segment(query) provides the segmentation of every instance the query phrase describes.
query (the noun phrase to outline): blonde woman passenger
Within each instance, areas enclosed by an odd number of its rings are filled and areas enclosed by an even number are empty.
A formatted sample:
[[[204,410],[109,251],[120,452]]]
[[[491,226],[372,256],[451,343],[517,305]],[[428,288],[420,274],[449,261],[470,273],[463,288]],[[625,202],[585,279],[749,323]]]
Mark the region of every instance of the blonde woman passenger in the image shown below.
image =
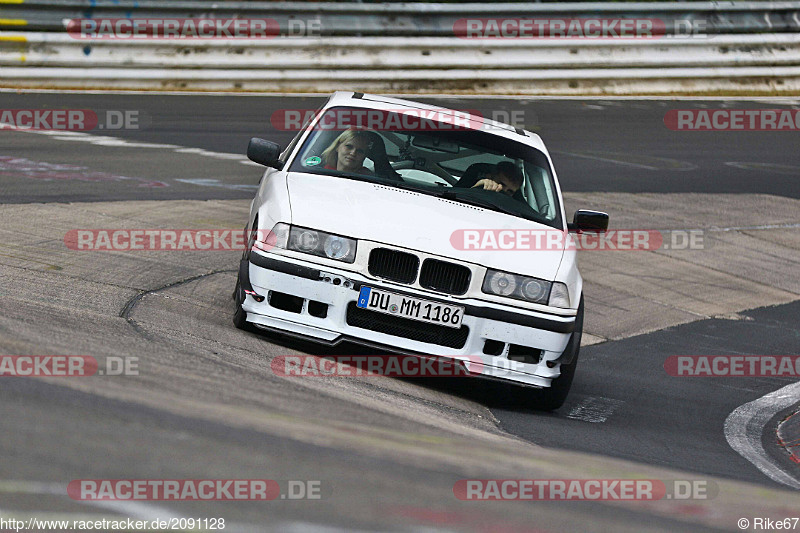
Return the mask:
[[[370,170],[363,166],[364,161],[372,145],[376,141],[374,132],[362,130],[346,130],[335,139],[328,148],[323,151],[321,157],[325,169],[362,174],[373,174]]]

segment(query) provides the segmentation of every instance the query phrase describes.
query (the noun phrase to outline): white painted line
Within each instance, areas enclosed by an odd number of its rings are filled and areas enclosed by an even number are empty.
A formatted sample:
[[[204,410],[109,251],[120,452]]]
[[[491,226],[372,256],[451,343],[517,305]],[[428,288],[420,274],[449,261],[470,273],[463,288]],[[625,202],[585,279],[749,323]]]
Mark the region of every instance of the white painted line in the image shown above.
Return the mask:
[[[168,508],[147,502],[126,500],[122,501],[108,500],[104,501],[76,500],[70,500],[77,504],[105,509],[119,516],[127,518],[134,518],[150,522],[154,520],[166,520],[188,518],[176,513]],[[69,499],[66,485],[60,483],[16,480],[0,480],[0,494],[5,493],[45,495],[61,497]],[[44,520],[54,520],[59,518],[41,518],[49,512],[23,511],[13,511],[6,509],[0,509],[0,516],[8,516],[12,517],[26,515]],[[261,530],[256,526],[244,523],[238,523],[227,521],[225,530],[240,533]],[[62,512],[57,515],[62,520],[95,520],[94,515],[88,515],[81,513]],[[105,516],[106,519],[112,520],[112,516]],[[103,518],[102,514],[99,519]]]
[[[628,161],[629,154],[593,151],[582,152],[551,151],[551,154],[562,154],[582,158],[592,159],[621,165],[650,170],[685,171],[695,170],[697,166],[689,162],[668,158],[647,156],[640,158],[653,164],[648,165],[641,162]]]
[[[283,522],[276,524],[275,531],[287,533],[365,533],[369,532],[376,533],[382,530],[370,530],[354,529],[350,527],[341,528],[337,526],[319,524],[301,521],[295,521],[291,522]],[[434,529],[423,530],[414,528],[415,531],[428,531],[432,533],[438,531],[451,531]],[[388,529],[382,531],[389,531]]]
[[[100,521],[104,519],[108,521],[119,520],[119,515],[113,514],[94,514],[61,512],[56,512],[33,509],[22,511],[10,511],[6,509],[0,508],[0,517],[6,520],[13,519],[25,522],[29,519],[35,517],[40,522],[51,521],[62,521],[66,520],[71,521]],[[2,531],[15,531],[11,528],[7,528]]]
[[[659,170],[659,167],[655,167],[621,160],[597,156],[595,155],[583,154],[572,152],[556,151],[558,152],[550,152],[562,155],[567,155],[575,157],[596,160],[637,168],[640,168],[648,170]]]
[[[234,161],[245,165],[262,166],[251,161],[245,155],[234,153],[226,153],[210,151],[204,149],[170,144],[132,141],[120,138],[103,135],[98,135],[82,132],[21,129],[14,128],[12,124],[0,122],[0,130],[9,129],[15,131],[49,136],[55,140],[75,142],[86,142],[99,146],[110,146],[130,148],[164,149],[179,153],[183,153],[223,160]]]
[[[179,519],[186,518],[179,514],[176,514],[167,508],[135,501],[78,501],[81,503],[109,510],[126,517],[139,518],[147,521],[151,521],[156,519],[163,520]]]
[[[79,136],[88,136],[88,134],[82,132],[72,131],[48,130],[37,131],[38,134],[52,136],[62,136],[66,137]],[[0,122],[0,129],[12,129],[16,130],[16,128],[13,128],[7,123]]]
[[[183,517],[166,508],[137,501],[108,501],[72,500],[77,504],[107,509],[121,515],[139,518],[146,520],[178,518]],[[58,496],[68,498],[66,485],[58,483],[22,481],[6,480],[0,480],[0,493],[17,493]]]
[[[569,412],[567,418],[584,421],[592,423],[603,423],[610,417],[617,408],[625,403],[621,400],[599,397],[589,397],[582,401]]]
[[[728,416],[724,424],[724,432],[729,445],[738,453],[750,462],[766,475],[777,482],[796,489],[800,489],[800,481],[794,476],[785,471],[768,456],[762,445],[761,440],[765,425],[779,412],[790,407],[800,401],[800,381],[786,386],[780,389],[739,407]]]
[[[240,154],[223,153],[210,151],[205,150],[205,149],[189,147],[176,147],[175,152],[180,153],[186,153],[200,155],[222,159],[233,160],[240,160],[244,157]],[[163,145],[166,146],[175,146],[173,145]]]
[[[259,185],[237,184],[229,184],[221,182],[216,179],[179,179],[179,178],[174,181],[202,186],[223,188],[237,190],[254,190],[258,189]]]
[[[758,162],[724,162],[725,165],[744,170],[759,171],[769,172],[784,175],[796,176],[800,174],[800,167],[796,166]]]
[[[660,229],[652,228],[652,230],[666,233],[679,231],[688,232],[698,232],[719,233],[732,232],[753,231],[762,230],[785,229],[796,229],[800,228],[800,223],[782,223],[780,224],[771,224],[744,226],[736,226],[724,227],[712,226],[707,228],[691,227]]]
[[[786,229],[791,229],[800,228],[800,223],[786,223],[784,224],[772,224],[748,226],[738,226],[719,228],[721,227],[711,227],[706,231],[715,232],[745,231],[754,230]]]

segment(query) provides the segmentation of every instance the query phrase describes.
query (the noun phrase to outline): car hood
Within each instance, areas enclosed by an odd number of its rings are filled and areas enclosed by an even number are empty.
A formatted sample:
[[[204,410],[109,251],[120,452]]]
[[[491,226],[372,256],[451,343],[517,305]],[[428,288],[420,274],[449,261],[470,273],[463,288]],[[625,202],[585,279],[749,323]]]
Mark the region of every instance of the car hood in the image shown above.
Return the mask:
[[[293,224],[350,237],[369,240],[460,260],[514,273],[529,275],[548,280],[554,280],[563,255],[563,250],[462,250],[454,246],[454,233],[460,230],[490,229],[499,230],[536,230],[558,231],[542,224],[475,206],[388,186],[332,176],[290,172],[287,179]]]

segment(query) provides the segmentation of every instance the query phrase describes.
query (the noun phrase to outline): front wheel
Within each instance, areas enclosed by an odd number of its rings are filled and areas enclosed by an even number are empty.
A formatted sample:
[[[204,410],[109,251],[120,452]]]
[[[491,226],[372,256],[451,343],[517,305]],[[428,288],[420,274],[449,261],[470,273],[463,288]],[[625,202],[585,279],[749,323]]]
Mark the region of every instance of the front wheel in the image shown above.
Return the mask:
[[[235,308],[233,316],[233,323],[236,328],[248,331],[252,331],[255,329],[246,319],[246,313],[242,308],[242,303],[244,302],[245,296],[244,290],[241,285],[241,281],[238,274],[233,296]]]
[[[242,284],[242,277],[249,278],[249,254],[255,242],[258,225],[258,218],[256,217],[253,222],[252,228],[245,227],[245,232],[248,236],[248,242],[240,260],[236,283],[233,295],[235,308],[233,316],[233,323],[236,328],[247,331],[256,331],[256,328],[246,320],[248,314],[241,308],[246,296]],[[249,280],[246,285],[250,287]]]
[[[549,388],[538,390],[533,400],[533,407],[536,409],[550,411],[560,408],[564,403],[569,393],[574,377],[578,361],[583,325],[584,305],[583,296],[581,296],[574,330],[562,357],[570,360],[570,364],[561,364],[561,375],[553,380]]]

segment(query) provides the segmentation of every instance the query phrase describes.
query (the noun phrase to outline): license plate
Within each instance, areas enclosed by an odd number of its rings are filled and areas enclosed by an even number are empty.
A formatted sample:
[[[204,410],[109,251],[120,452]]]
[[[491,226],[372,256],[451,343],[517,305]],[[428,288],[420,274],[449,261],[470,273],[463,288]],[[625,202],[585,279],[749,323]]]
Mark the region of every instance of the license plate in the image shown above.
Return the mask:
[[[362,287],[357,302],[357,307],[419,321],[434,324],[455,328],[460,328],[465,308],[401,295],[368,287]]]

